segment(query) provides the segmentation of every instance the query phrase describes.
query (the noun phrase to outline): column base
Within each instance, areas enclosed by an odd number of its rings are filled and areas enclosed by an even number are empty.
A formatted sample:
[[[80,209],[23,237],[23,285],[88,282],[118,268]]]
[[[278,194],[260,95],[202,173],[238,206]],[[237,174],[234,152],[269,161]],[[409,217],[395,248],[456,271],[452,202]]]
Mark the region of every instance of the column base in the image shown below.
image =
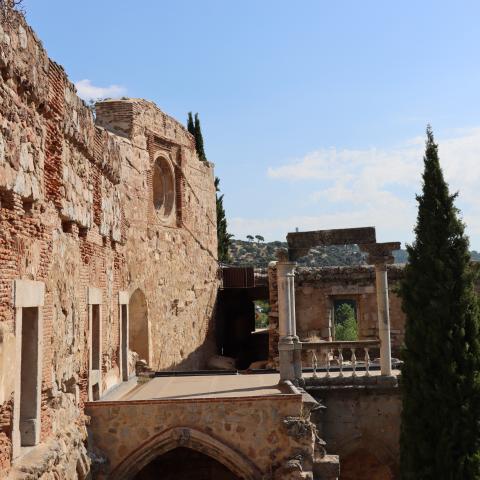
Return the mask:
[[[302,344],[297,336],[293,337],[294,351],[293,357],[294,367],[294,372],[296,381],[301,385],[303,384],[302,367]]]
[[[279,355],[279,359],[280,381],[284,381],[288,380],[294,382],[295,380],[294,356],[295,348],[293,337],[282,337],[279,341],[278,345]]]

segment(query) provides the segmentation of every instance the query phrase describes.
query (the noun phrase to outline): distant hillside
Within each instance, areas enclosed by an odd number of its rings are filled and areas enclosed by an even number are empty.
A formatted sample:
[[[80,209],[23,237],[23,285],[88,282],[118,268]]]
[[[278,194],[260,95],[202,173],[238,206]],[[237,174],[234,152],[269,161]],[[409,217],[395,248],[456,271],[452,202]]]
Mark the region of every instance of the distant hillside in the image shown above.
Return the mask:
[[[267,267],[269,262],[276,260],[276,251],[280,248],[287,248],[287,243],[278,241],[262,243],[237,240],[232,240],[232,245],[230,251],[233,265],[251,266],[258,267]],[[364,255],[359,251],[358,247],[351,245],[345,246],[317,247],[310,250],[309,255],[299,260],[298,264],[309,266],[337,266],[358,265],[365,264]]]
[[[232,244],[230,250],[233,265],[244,266],[267,267],[269,262],[276,260],[276,251],[280,248],[287,248],[287,243],[278,241],[270,242],[252,242],[240,240],[232,240]],[[314,266],[340,266],[357,265],[366,264],[365,255],[360,252],[357,246],[353,245],[340,246],[318,247],[311,249],[309,255],[299,260],[299,265]],[[395,263],[406,263],[408,259],[406,250],[394,251]],[[480,252],[472,251],[472,260],[480,261]]]

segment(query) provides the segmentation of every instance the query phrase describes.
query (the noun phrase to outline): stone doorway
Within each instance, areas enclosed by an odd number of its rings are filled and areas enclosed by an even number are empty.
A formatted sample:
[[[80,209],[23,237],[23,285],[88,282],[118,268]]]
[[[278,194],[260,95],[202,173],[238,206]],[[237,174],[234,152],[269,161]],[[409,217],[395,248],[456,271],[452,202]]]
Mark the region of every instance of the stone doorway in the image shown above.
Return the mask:
[[[142,469],[134,478],[134,480],[152,480],[160,478],[164,480],[242,480],[221,463],[207,455],[191,449],[183,447],[178,447],[156,458]]]

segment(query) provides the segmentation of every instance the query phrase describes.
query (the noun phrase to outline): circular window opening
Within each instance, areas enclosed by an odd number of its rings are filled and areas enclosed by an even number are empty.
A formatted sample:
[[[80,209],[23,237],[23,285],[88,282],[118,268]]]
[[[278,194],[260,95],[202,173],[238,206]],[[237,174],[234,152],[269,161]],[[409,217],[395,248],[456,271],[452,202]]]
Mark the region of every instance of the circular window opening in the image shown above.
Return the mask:
[[[169,217],[173,210],[175,194],[174,177],[173,172],[169,163],[165,158],[160,157],[155,162],[153,174],[153,196],[154,206],[159,216],[165,218]]]

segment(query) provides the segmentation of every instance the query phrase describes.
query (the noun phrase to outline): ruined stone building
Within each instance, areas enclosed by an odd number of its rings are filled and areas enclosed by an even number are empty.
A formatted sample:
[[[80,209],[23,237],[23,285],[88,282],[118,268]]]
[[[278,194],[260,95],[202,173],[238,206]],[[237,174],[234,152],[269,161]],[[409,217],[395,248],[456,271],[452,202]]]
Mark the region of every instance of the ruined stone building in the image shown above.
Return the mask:
[[[378,339],[378,321],[375,276],[375,268],[371,265],[357,265],[355,266],[321,267],[297,267],[296,274],[295,304],[297,317],[297,331],[301,340],[316,340],[331,341],[335,339],[334,324],[334,316],[335,306],[339,303],[347,302],[355,307],[358,329],[358,335],[360,340]],[[401,300],[397,294],[398,283],[403,277],[404,264],[388,265],[389,291],[389,304],[391,328],[390,332],[392,352],[395,357],[399,357],[404,336],[405,320],[405,315],[401,308]],[[277,285],[277,275],[275,263],[269,269],[270,304],[273,306],[270,312],[270,327],[269,358],[272,359],[278,356],[278,312],[276,307]]]
[[[106,101],[97,105],[95,119],[60,66],[50,59],[32,30],[19,17],[15,23],[0,27],[0,442],[0,471],[6,471],[24,447],[58,437],[62,439],[60,454],[75,468],[85,434],[84,402],[94,399],[132,374],[138,357],[158,370],[171,368],[200,369],[213,350],[209,335],[217,288],[215,187],[213,181],[213,165],[198,160],[192,136],[182,126],[149,101],[133,99]]]
[[[269,284],[221,285],[217,257],[215,188],[213,165],[198,159],[193,138],[182,125],[150,102],[140,99],[107,100],[97,103],[94,113],[80,100],[62,68],[51,59],[21,15],[14,13],[0,25],[0,479],[79,479],[149,480],[161,472],[164,479],[273,480],[315,479],[320,480],[395,480],[398,470],[399,391],[396,371],[391,368],[387,267],[394,244],[376,244],[374,228],[311,233],[291,240],[291,259],[281,255],[269,273]],[[309,270],[298,270],[295,302],[295,251],[306,238],[307,251],[312,241],[363,243],[376,267],[331,272],[318,278]],[[219,354],[219,334],[234,356],[241,357],[245,348],[264,349],[273,369],[244,375],[233,372],[205,372],[210,357]],[[338,297],[354,295],[361,313],[362,342],[332,342],[329,319],[332,301]],[[269,294],[272,307],[270,331],[257,338],[270,338],[270,343],[250,339],[250,317],[244,305]],[[391,297],[393,350],[402,339],[397,300]],[[368,349],[377,347],[381,363],[375,367],[368,359]],[[316,351],[326,364],[305,368]],[[351,351],[348,363],[343,361],[342,351]],[[216,317],[219,298],[226,302]],[[395,270],[389,266],[388,275],[395,280]],[[243,332],[241,345],[235,332]],[[254,356],[242,356],[247,364]]]

